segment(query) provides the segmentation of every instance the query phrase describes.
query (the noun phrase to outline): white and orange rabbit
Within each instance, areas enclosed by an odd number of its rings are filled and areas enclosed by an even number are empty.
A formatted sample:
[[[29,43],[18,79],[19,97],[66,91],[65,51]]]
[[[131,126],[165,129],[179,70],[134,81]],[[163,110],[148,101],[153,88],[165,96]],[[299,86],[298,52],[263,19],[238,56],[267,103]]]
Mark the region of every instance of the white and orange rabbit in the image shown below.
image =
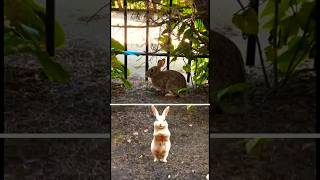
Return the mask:
[[[154,128],[153,139],[151,145],[151,151],[154,157],[154,161],[167,162],[167,158],[171,147],[170,136],[171,136],[170,132],[168,128],[168,124],[165,119],[169,111],[169,106],[166,107],[163,112],[161,116],[154,105],[151,106],[151,107],[153,113],[156,118],[156,120],[154,123]]]

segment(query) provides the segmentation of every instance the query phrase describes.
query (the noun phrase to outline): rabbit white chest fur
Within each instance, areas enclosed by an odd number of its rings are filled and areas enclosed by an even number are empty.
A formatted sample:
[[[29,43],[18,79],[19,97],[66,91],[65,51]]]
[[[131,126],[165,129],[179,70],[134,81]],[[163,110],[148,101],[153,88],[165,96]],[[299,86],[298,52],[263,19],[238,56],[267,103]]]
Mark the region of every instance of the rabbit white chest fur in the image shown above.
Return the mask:
[[[167,129],[162,129],[164,130],[156,131],[155,131],[153,135],[153,139],[151,145],[151,151],[155,159],[153,160],[155,161],[159,160],[162,162],[167,162],[167,160],[166,160],[169,153],[171,147],[170,136],[171,135],[169,130]]]

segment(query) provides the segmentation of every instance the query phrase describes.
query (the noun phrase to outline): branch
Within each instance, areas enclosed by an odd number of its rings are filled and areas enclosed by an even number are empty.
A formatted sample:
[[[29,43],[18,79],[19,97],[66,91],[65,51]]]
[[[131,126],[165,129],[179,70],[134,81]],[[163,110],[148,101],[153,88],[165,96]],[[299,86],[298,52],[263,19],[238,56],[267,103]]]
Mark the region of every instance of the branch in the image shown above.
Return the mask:
[[[89,23],[93,18],[97,16],[99,12],[109,5],[110,5],[110,1],[109,3],[107,3],[96,11],[86,22],[87,23]]]

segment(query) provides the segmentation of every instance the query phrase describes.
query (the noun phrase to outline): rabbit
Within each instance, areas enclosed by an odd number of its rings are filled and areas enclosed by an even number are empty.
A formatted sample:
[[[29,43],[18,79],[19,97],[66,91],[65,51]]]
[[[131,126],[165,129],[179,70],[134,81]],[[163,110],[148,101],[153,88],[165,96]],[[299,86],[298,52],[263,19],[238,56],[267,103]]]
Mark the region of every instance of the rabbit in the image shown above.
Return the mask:
[[[165,63],[165,59],[161,59],[163,60],[159,60],[157,66],[155,66],[151,68],[146,72],[146,76],[150,78],[154,87],[161,90],[161,93],[165,94],[167,92],[171,92],[173,95],[178,96],[178,90],[187,87],[186,79],[185,78],[182,74],[177,71],[171,70],[161,71],[161,67],[163,67]]]
[[[156,118],[156,120],[154,123],[154,128],[153,139],[151,145],[151,151],[154,157],[154,162],[158,161],[166,163],[167,162],[167,158],[169,154],[169,151],[171,147],[170,136],[171,136],[170,132],[168,128],[168,124],[165,119],[169,111],[169,106],[166,107],[163,112],[161,116],[154,105],[151,106],[151,107],[153,113]]]

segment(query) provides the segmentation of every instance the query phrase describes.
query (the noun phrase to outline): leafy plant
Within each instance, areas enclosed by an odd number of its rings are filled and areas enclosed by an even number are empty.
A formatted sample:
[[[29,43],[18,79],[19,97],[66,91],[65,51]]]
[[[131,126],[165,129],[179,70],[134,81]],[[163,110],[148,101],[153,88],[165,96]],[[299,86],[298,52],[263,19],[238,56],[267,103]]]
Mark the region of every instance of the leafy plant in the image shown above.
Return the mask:
[[[294,75],[299,66],[309,57],[314,57],[315,53],[315,29],[316,24],[315,1],[305,0],[269,0],[260,15],[260,17],[258,17],[254,9],[250,7],[235,14],[232,20],[235,25],[245,34],[252,34],[257,35],[259,31],[258,22],[260,18],[268,18],[266,23],[264,23],[261,27],[270,31],[269,40],[269,45],[264,50],[267,61],[275,66],[273,74],[274,74],[274,83],[276,86],[278,79],[278,74],[283,77],[282,85],[284,85],[291,76]],[[262,56],[260,56],[261,60]]]
[[[33,0],[5,0],[4,3],[4,55],[6,56],[16,54],[27,53],[36,56],[38,61],[46,75],[49,79],[64,83],[70,80],[70,76],[68,72],[66,72],[60,64],[54,61],[48,54],[45,49],[45,11],[43,7],[38,4]],[[55,25],[55,47],[63,47],[65,41],[65,37],[64,32],[60,24],[56,22]]]
[[[245,92],[248,88],[248,84],[246,83],[236,83],[238,84],[234,84],[223,89],[218,92],[217,93],[217,101],[221,101],[224,97],[229,96],[236,93],[241,93]]]
[[[166,13],[160,15],[166,16],[170,16],[166,22],[166,28],[162,32],[159,38],[161,48],[169,52],[173,57],[172,62],[177,60],[177,57],[182,56],[186,57],[192,64],[191,67],[187,62],[183,68],[186,73],[194,73],[193,80],[197,86],[204,84],[208,78],[209,74],[208,67],[209,62],[208,58],[199,58],[199,56],[204,55],[208,55],[209,34],[204,25],[199,14],[198,15],[197,11],[193,6],[192,1],[174,1],[171,16]],[[180,40],[178,45],[175,48],[172,43],[172,36]],[[166,8],[169,6],[165,6]]]
[[[189,88],[182,88],[180,89],[176,92],[180,95],[181,94],[183,94],[193,91]]]
[[[242,14],[235,14],[232,19],[233,24],[235,24],[243,33],[248,34],[257,34],[259,30],[257,18],[258,17],[256,12],[254,9],[250,8],[240,13]]]
[[[269,17],[269,20],[262,26],[270,31],[269,42],[270,44],[274,43],[277,46],[271,45],[265,48],[267,60],[272,63],[275,58],[277,58],[277,69],[284,77],[284,84],[290,76],[294,74],[299,66],[309,57],[314,56],[315,42],[316,19],[315,6],[315,1],[301,0],[282,0],[284,1],[269,0],[260,17]],[[279,8],[277,17],[278,19],[278,24],[276,28],[273,23],[276,17],[272,15],[275,10],[276,3],[278,3]],[[279,56],[276,55],[280,52]]]
[[[125,48],[124,47],[121,43],[112,38],[111,39],[111,47],[113,48],[111,58],[111,78],[113,79],[117,79],[121,80],[124,86],[128,88],[132,87],[132,84],[126,79],[125,78],[125,68],[124,64],[120,61],[118,60],[117,55],[122,53]],[[127,71],[128,75],[130,75],[130,72],[128,68]]]

